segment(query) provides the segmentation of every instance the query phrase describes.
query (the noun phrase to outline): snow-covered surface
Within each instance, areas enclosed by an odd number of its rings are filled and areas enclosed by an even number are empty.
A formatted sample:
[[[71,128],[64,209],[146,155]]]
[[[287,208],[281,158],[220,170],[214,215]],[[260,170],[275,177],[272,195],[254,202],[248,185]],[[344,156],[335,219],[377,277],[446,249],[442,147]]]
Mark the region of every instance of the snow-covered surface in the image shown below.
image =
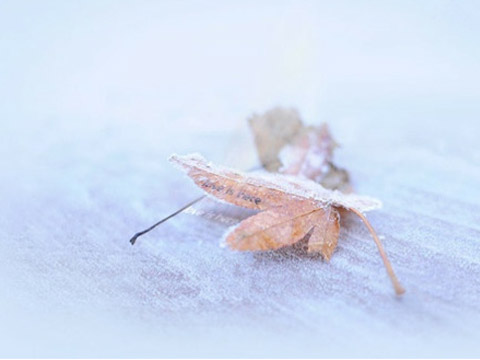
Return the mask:
[[[0,1],[0,238],[0,356],[25,357],[300,356],[330,357],[353,356],[480,356],[480,171],[479,120],[480,6],[478,1],[311,1],[239,2],[13,1]],[[262,112],[276,105],[297,106],[307,124],[327,120],[335,137],[342,145],[335,155],[339,166],[349,169],[357,192],[381,199],[385,207],[369,214],[369,219],[384,239],[385,248],[407,292],[401,300],[395,297],[376,249],[365,227],[353,217],[345,219],[338,249],[329,264],[291,250],[264,254],[236,253],[217,245],[227,224],[186,213],[176,217],[130,247],[129,236],[201,194],[197,188],[166,161],[170,153],[200,152],[213,161],[245,170],[256,163],[245,119],[253,111]],[[220,209],[208,201],[201,206]]]

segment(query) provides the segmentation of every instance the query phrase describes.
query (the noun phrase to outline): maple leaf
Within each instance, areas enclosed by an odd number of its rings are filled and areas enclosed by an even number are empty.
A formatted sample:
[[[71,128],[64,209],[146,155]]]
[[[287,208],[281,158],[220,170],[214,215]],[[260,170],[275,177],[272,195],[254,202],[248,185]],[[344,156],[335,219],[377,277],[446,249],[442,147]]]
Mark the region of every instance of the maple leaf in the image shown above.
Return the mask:
[[[226,167],[213,165],[197,154],[182,156],[172,155],[169,160],[180,167],[204,191],[220,200],[242,207],[263,211],[243,221],[226,235],[226,242],[232,249],[253,251],[276,249],[296,243],[309,234],[308,245],[308,252],[320,252],[326,260],[329,260],[338,242],[340,216],[338,210],[345,209],[354,213],[361,218],[371,233],[377,246],[396,293],[400,295],[404,290],[395,275],[378,237],[363,213],[381,207],[381,202],[370,197],[351,194],[344,194],[336,190],[329,190],[312,181],[291,176],[278,174],[243,173]]]
[[[288,206],[279,207],[264,211],[250,217],[243,221],[227,235],[226,242],[232,249],[253,251],[258,250],[272,250],[296,243],[305,237],[312,230],[311,236],[308,241],[308,252],[321,252],[325,259],[329,260],[336,246],[340,227],[338,212],[330,207],[324,209],[309,201],[291,201]]]

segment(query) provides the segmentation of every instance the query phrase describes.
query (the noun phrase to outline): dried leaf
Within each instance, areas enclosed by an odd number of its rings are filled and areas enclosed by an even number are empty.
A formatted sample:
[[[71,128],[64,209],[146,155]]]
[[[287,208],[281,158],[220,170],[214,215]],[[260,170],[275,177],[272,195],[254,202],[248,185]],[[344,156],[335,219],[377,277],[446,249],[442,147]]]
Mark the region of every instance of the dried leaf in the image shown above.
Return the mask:
[[[332,160],[334,150],[337,145],[333,139],[326,123],[316,127],[311,126],[302,128],[291,143],[283,148],[279,155],[283,166],[279,170],[282,174],[299,175],[318,182],[328,172],[329,164]]]
[[[275,208],[259,213],[244,220],[235,228],[227,234],[226,241],[231,248],[238,250],[270,250],[293,244],[302,239],[312,228],[318,219],[325,217],[325,210],[320,208],[310,201],[293,201],[286,206]]]
[[[337,244],[339,231],[339,215],[337,210],[342,208],[353,212],[364,222],[374,239],[397,294],[405,292],[395,275],[378,237],[363,213],[381,206],[379,201],[368,197],[342,193],[338,191],[327,190],[315,182],[285,175],[257,174],[246,174],[224,167],[212,165],[199,155],[190,155],[184,156],[172,155],[170,159],[190,176],[196,184],[209,194],[230,203],[252,209],[267,210],[245,220],[227,236],[227,242],[232,248],[240,250],[257,250],[276,249],[297,242],[312,230],[308,246],[309,252],[321,252],[326,260],[330,258]]]
[[[331,207],[329,207],[321,213],[317,213],[316,219],[312,219],[314,224],[313,231],[308,242],[308,252],[311,253],[320,252],[326,260],[330,260],[331,257],[337,245],[340,228],[340,217],[338,211]]]
[[[258,156],[265,169],[271,172],[280,172],[285,174],[304,177],[317,182],[329,189],[337,189],[343,192],[352,192],[347,171],[336,167],[333,162],[333,152],[338,145],[333,139],[326,123],[319,126],[304,126],[297,111],[291,109],[275,108],[262,115],[254,115],[249,121],[255,141]]]
[[[194,154],[192,155],[182,156],[172,155],[170,160],[181,167],[194,181],[201,189],[219,199],[235,205],[251,209],[264,210],[274,207],[283,205],[294,197],[278,189],[269,187],[267,183],[262,186],[250,181],[248,176],[240,172],[231,169],[210,165],[203,157]]]
[[[329,205],[341,207],[348,209],[354,208],[363,213],[372,210],[380,208],[382,205],[380,201],[371,197],[352,194],[344,194],[338,191],[325,189],[321,185],[307,179],[284,175],[265,173],[252,173],[248,174],[225,167],[213,165],[197,154],[182,156],[172,155],[170,161],[174,163],[187,173],[202,190],[224,201],[243,207],[261,210],[265,210],[273,207],[285,205],[292,200],[308,200],[316,202],[320,208]]]
[[[352,192],[348,172],[344,169],[337,168],[333,162],[333,152],[338,145],[333,139],[326,123],[316,127],[306,127],[298,134],[293,143],[285,146],[281,151],[279,155],[281,161],[283,165],[279,170],[280,173],[301,176],[319,183],[325,188],[335,190],[337,189],[346,193]]]
[[[293,109],[274,108],[262,115],[254,115],[248,120],[253,133],[258,155],[262,164],[268,171],[277,172],[282,165],[279,156],[281,149],[287,144],[292,142],[303,127],[302,122],[297,111]]]
[[[345,169],[337,168],[333,163],[329,163],[329,169],[328,171],[319,182],[325,188],[334,190],[338,190],[344,193],[350,193],[353,191],[352,187],[350,183],[350,178],[348,173]]]

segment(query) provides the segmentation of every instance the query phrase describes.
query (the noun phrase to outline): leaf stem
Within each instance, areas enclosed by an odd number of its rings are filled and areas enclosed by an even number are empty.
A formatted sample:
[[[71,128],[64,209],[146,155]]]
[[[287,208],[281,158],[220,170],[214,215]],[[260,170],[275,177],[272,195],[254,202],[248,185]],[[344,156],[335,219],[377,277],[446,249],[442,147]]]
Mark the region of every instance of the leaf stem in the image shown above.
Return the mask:
[[[397,295],[402,295],[405,291],[405,290],[400,283],[395,274],[391,264],[385,252],[382,244],[375,231],[372,226],[364,215],[359,211],[353,208],[348,208],[353,212],[362,220],[370,232],[377,246],[387,272],[392,282],[394,288]]]
[[[206,197],[206,195],[197,198],[184,206],[178,210],[159,221],[148,228],[144,230],[137,233],[129,240],[132,245],[134,245],[137,239],[141,236],[147,233],[152,230],[159,225],[180,213]]]

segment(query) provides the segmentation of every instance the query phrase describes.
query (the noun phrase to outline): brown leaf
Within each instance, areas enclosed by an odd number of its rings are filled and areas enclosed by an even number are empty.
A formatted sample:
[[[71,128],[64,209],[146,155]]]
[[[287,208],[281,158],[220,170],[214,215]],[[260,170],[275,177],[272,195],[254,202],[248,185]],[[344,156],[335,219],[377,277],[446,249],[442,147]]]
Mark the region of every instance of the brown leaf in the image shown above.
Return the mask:
[[[344,193],[349,193],[353,192],[352,186],[351,186],[348,172],[344,169],[338,168],[332,163],[329,163],[329,169],[327,173],[323,176],[319,182],[325,188],[334,190],[338,190]]]
[[[266,183],[261,185],[250,182],[248,176],[240,172],[230,169],[209,164],[205,159],[200,156],[194,155],[182,156],[172,155],[170,160],[181,167],[193,180],[201,189],[219,199],[235,205],[251,209],[264,210],[274,207],[283,205],[296,197],[271,187]]]
[[[280,153],[280,159],[283,165],[279,170],[282,174],[299,175],[318,182],[328,170],[329,164],[332,160],[334,150],[337,145],[333,139],[326,123],[317,127],[311,126],[302,128],[295,137],[291,144],[285,146]]]
[[[265,211],[250,217],[243,221],[227,235],[226,242],[230,247],[236,250],[250,251],[261,250],[270,250],[293,244],[299,241],[308,233],[316,219],[318,219],[325,215],[325,210],[320,208],[310,201],[294,201],[285,206]]]
[[[322,213],[315,213],[315,218],[311,219],[315,225],[308,242],[308,252],[311,253],[320,252],[327,261],[330,259],[337,245],[340,228],[340,217],[338,211],[331,207],[327,207]]]
[[[339,232],[339,217],[337,209],[343,208],[356,214],[366,225],[373,237],[396,292],[399,296],[405,291],[397,279],[380,241],[373,228],[366,218],[363,212],[380,207],[381,203],[374,199],[325,189],[315,182],[285,175],[246,174],[224,167],[212,165],[199,155],[178,156],[172,155],[170,160],[186,171],[196,184],[208,193],[220,199],[243,207],[266,210],[245,220],[227,236],[227,242],[231,247],[241,250],[259,250],[274,249],[294,243],[300,240],[313,228],[309,241],[309,252],[321,252],[326,259],[330,258],[336,246]]]
[[[301,176],[317,182],[329,189],[337,189],[343,192],[352,192],[347,171],[336,167],[333,162],[333,152],[338,145],[334,140],[326,123],[319,126],[304,126],[297,111],[292,109],[275,108],[262,115],[255,115],[248,120],[253,134],[259,159],[266,170],[290,175]]]
[[[267,173],[263,174],[255,173],[246,174],[226,167],[218,166],[208,163],[201,155],[194,154],[184,156],[172,155],[170,160],[186,172],[201,189],[217,198],[235,205],[253,209],[264,210],[284,205],[293,200],[309,200],[317,203],[318,207],[329,205],[340,207],[347,209],[354,208],[361,212],[377,209],[381,207],[381,202],[370,197],[351,194],[344,194],[338,191],[325,189],[319,184],[307,179],[284,175]]]
[[[287,144],[292,142],[303,127],[302,122],[297,111],[293,109],[275,108],[262,115],[255,114],[248,120],[253,134],[258,156],[262,164],[268,171],[277,172],[282,165],[279,156],[280,150]]]

